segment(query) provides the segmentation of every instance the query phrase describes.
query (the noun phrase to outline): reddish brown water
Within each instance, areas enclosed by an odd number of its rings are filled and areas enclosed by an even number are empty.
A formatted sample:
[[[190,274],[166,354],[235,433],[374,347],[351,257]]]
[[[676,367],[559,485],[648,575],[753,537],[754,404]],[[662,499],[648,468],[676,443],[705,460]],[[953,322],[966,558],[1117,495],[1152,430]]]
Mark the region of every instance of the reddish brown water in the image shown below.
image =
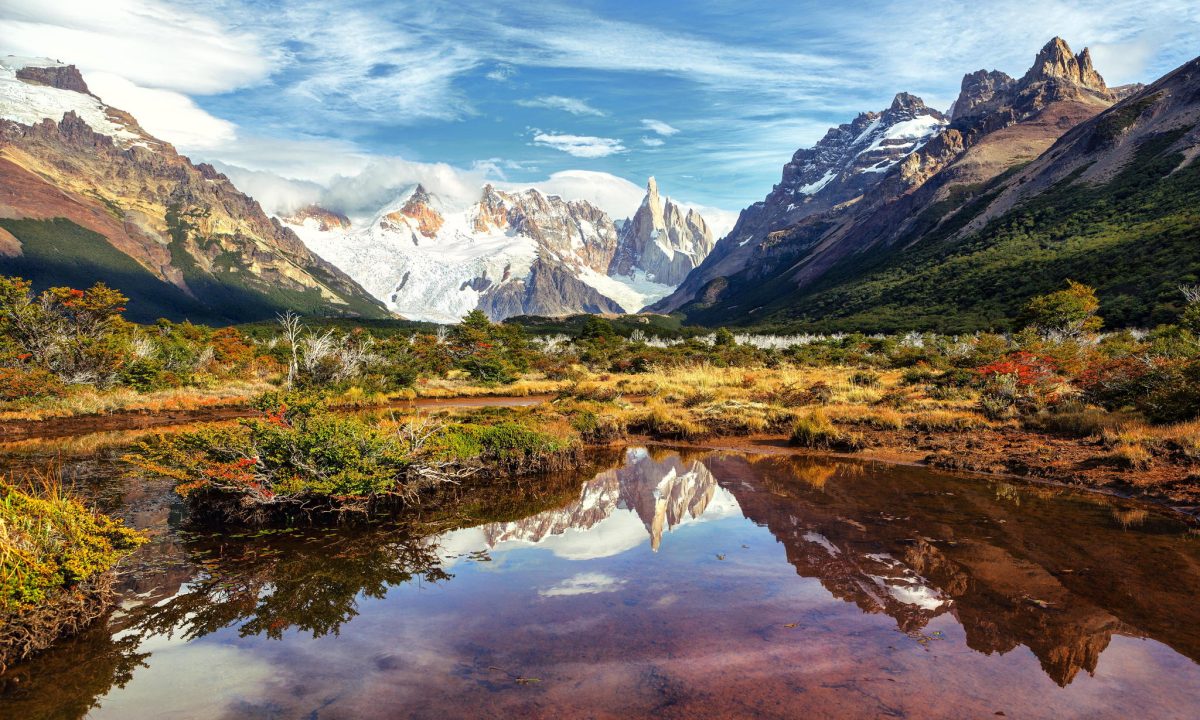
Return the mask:
[[[609,471],[539,481],[425,520],[456,529],[422,537],[394,526],[268,534],[191,534],[179,530],[179,510],[162,487],[114,480],[101,464],[90,466],[93,488],[134,522],[157,533],[123,580],[125,613],[0,679],[0,717],[75,718],[183,718],[705,717],[1124,718],[1188,718],[1200,715],[1200,539],[1175,519],[1136,503],[904,468],[785,457],[633,450]]]

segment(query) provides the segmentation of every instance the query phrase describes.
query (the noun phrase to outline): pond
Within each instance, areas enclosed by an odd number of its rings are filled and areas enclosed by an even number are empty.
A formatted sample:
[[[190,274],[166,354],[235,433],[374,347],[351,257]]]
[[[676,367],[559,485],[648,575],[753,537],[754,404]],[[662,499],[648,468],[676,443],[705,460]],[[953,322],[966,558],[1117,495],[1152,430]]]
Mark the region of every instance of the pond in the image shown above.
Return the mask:
[[[1060,489],[937,473],[927,469],[793,456],[630,448],[592,470],[508,484],[402,521],[336,529],[217,533],[190,528],[167,485],[121,477],[118,440],[72,445],[62,468],[98,501],[153,534],[155,540],[132,558],[121,581],[122,605],[111,619],[0,677],[0,716],[7,718],[137,718],[664,717],[1195,717],[1200,706],[1200,538],[1174,517],[1132,502]],[[54,447],[33,445],[9,452],[8,466],[40,462]]]

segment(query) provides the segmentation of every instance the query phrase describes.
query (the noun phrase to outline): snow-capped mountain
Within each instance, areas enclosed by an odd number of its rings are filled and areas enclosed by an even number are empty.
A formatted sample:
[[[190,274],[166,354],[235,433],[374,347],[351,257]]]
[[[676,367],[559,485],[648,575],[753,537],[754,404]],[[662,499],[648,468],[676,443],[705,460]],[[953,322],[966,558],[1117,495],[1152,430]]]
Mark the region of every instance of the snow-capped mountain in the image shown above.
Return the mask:
[[[900,92],[885,112],[860,114],[853,122],[831,129],[815,147],[798,150],[783,171],[782,178],[767,197],[743,210],[733,230],[718,242],[703,264],[671,295],[650,308],[664,313],[692,308],[709,314],[689,313],[689,320],[724,325],[753,311],[762,322],[761,308],[770,303],[785,314],[794,312],[793,289],[814,283],[836,264],[860,257],[870,248],[894,246],[902,234],[921,231],[921,219],[944,216],[943,201],[965,198],[1000,174],[1043,153],[1069,129],[1108,108],[1117,98],[1093,67],[1089,50],[1074,54],[1066,42],[1056,36],[1037,55],[1031,68],[1018,80],[1002,72],[982,70],[964,75],[961,91],[948,116],[929,108],[917,97]],[[764,289],[767,276],[785,277],[786,288],[768,291]]]
[[[815,146],[798,150],[784,167],[781,181],[767,198],[767,205],[785,205],[785,213],[796,214],[798,207],[803,215],[830,208],[859,196],[868,187],[874,184],[894,165],[938,133],[948,122],[948,118],[937,110],[927,107],[921,98],[902,91],[895,96],[890,106],[882,112],[862,112],[851,122],[832,128]]]
[[[458,207],[418,185],[381,210],[365,225],[346,225],[342,216],[313,206],[283,220],[311,249],[358,280],[369,292],[403,317],[451,323],[477,307],[496,320],[523,314],[549,315],[634,312],[667,295],[712,248],[712,235],[701,215],[660,197],[652,178],[644,201],[632,220],[623,223],[620,231],[608,215],[589,202],[545,194],[534,188],[506,193],[489,184],[482,189],[479,199],[467,207]]]

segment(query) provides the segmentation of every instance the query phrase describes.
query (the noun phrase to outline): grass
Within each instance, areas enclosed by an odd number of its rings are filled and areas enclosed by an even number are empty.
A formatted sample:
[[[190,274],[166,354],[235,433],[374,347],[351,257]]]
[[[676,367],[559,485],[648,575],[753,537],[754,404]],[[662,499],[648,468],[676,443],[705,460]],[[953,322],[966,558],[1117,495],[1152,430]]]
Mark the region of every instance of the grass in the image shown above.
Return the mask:
[[[796,419],[791,429],[790,439],[795,444],[809,448],[826,450],[849,451],[861,450],[865,445],[865,441],[861,434],[844,431],[836,427],[826,414],[820,410],[813,410],[802,415]]]
[[[44,397],[26,401],[17,401],[0,405],[0,421],[34,421],[85,415],[98,415],[126,411],[158,412],[188,410],[224,405],[245,403],[254,397],[274,388],[268,381],[256,379],[224,383],[218,387],[208,388],[186,387],[143,392],[125,386],[102,391],[91,386],[79,386],[67,395],[60,397]]]

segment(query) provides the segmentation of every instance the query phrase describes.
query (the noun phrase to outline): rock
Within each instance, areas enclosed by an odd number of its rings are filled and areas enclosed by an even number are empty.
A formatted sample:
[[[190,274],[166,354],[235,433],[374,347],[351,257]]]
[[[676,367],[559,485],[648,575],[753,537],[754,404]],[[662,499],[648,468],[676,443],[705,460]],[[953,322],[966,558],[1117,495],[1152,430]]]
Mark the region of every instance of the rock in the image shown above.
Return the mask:
[[[16,77],[26,82],[30,82],[91,95],[90,91],[78,69],[74,65],[56,66],[26,66],[16,70]]]
[[[646,196],[631,221],[623,227],[617,249],[608,268],[609,275],[633,276],[639,270],[655,282],[666,285],[678,285],[711,251],[714,243],[711,231],[702,217],[692,209],[686,211],[668,198],[664,201],[659,194],[656,180],[652,177],[648,179]]]

